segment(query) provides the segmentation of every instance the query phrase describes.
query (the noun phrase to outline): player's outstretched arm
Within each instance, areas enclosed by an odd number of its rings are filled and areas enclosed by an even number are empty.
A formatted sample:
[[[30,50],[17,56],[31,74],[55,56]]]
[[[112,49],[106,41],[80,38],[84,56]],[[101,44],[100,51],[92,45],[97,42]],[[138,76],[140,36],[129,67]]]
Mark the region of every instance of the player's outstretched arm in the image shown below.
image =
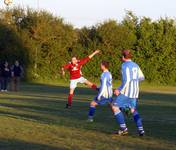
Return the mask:
[[[97,54],[100,53],[100,50],[95,50],[92,54],[85,58],[81,59],[79,64],[82,65],[86,64],[89,60]]]
[[[88,56],[89,58],[90,59],[96,55],[96,54],[100,53],[100,50],[95,50],[92,54]]]

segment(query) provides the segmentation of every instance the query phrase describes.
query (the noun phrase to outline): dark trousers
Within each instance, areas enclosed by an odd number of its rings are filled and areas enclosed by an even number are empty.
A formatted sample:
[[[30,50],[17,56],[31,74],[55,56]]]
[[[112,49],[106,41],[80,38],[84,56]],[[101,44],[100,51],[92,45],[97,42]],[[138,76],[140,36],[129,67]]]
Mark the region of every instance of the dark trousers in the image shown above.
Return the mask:
[[[1,80],[1,90],[7,90],[8,84],[8,79],[10,78],[6,77],[2,77]]]
[[[21,78],[16,76],[12,78],[12,91],[18,91],[19,89],[20,79]]]

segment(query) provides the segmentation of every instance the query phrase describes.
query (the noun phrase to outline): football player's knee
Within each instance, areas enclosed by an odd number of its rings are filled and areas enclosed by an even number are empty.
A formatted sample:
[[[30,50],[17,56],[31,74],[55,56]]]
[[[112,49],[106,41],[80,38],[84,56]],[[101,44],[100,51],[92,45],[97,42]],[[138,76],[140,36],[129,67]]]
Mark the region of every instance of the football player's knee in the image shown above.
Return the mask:
[[[132,108],[131,111],[132,115],[136,110],[135,108]]]
[[[112,110],[115,114],[115,112],[120,112],[120,109],[116,106],[112,106]]]
[[[70,92],[68,93],[73,94],[75,89],[76,88],[70,88]]]
[[[92,83],[88,81],[84,81],[86,82],[83,84],[90,86],[92,86]]]
[[[95,107],[97,106],[97,103],[94,101],[92,101],[90,105],[90,106]]]

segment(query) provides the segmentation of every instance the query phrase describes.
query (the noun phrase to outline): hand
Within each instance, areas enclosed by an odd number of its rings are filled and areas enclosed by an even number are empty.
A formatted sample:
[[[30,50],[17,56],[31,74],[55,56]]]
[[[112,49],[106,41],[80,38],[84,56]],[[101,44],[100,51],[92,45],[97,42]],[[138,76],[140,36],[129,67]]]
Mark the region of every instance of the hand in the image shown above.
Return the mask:
[[[95,54],[97,54],[101,52],[101,51],[97,49],[97,50],[94,51]]]
[[[117,89],[115,90],[114,91],[114,95],[118,96],[120,93],[121,92]]]
[[[101,97],[99,96],[98,95],[97,100],[100,101]]]
[[[100,53],[100,50],[96,50],[90,55],[89,56],[90,59],[96,55],[96,54]]]
[[[14,77],[14,72],[13,73],[12,71],[11,76]]]

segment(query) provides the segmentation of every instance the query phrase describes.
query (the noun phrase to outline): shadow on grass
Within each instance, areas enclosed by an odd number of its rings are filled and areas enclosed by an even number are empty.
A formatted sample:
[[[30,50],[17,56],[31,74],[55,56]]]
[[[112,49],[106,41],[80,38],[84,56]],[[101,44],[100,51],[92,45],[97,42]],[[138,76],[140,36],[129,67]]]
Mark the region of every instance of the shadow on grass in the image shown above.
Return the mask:
[[[23,99],[18,98],[18,103],[12,104],[4,101],[8,100],[10,99],[4,97],[2,102],[1,100],[1,107],[4,109],[0,109],[0,114],[6,115],[14,118],[28,120],[34,120],[43,123],[57,125],[61,125],[71,127],[81,128],[85,129],[93,130],[96,129],[92,127],[91,129],[90,128],[89,124],[88,126],[86,122],[87,116],[87,112],[89,108],[89,104],[87,101],[86,103],[80,102],[75,101],[72,109],[66,109],[65,106],[65,101],[55,100],[49,101],[51,100],[44,100],[40,99],[30,100],[30,103],[24,104],[24,101],[25,102],[29,102],[29,100]],[[102,117],[100,118],[102,119],[96,122],[98,124],[102,124],[102,125],[98,125],[102,127],[98,129],[100,130],[98,131],[107,132],[107,130],[104,130],[106,125],[106,121],[103,125],[103,122]],[[107,115],[107,111],[106,107],[103,107],[104,111]],[[108,112],[110,113],[110,111],[108,108]],[[23,103],[23,104],[20,104],[20,102]],[[9,111],[8,107],[9,108],[11,109]],[[111,116],[113,115],[108,115],[109,116],[113,117]],[[98,117],[98,113],[97,111],[97,115]],[[13,100],[12,97],[11,100]]]
[[[66,148],[59,147],[55,147],[42,144],[34,143],[27,142],[18,140],[8,140],[0,139],[0,150],[66,150]]]
[[[10,97],[1,95],[2,100],[1,101],[1,106],[11,108],[22,111],[23,112],[13,111],[8,111],[1,109],[0,112],[1,114],[20,119],[29,120],[35,120],[44,123],[49,124],[60,125],[77,128],[80,128],[88,130],[95,130],[100,132],[109,133],[117,127],[109,108],[105,106],[98,108],[96,112],[95,123],[90,125],[85,122],[87,116],[87,112],[89,107],[89,103],[87,100],[86,102],[74,101],[74,107],[70,110],[64,108],[67,98],[66,96],[59,96],[65,92],[66,95],[68,88],[57,86],[52,86],[37,84],[32,85],[25,85],[23,93],[17,93],[25,98],[15,98]],[[139,110],[141,114],[144,119],[144,126],[146,129],[147,133],[150,137],[163,139],[170,140],[174,140],[175,138],[173,130],[176,126],[173,122],[175,122],[175,118],[174,114],[176,113],[176,105],[167,105],[168,102],[174,104],[176,99],[176,95],[172,94],[145,93],[141,93],[141,99],[139,103]],[[78,93],[80,96],[84,95],[94,97],[95,92],[90,89],[84,88],[79,88]],[[129,128],[134,127],[134,123],[132,126],[133,120],[128,118]],[[6,100],[10,100],[14,102],[16,99],[15,103],[6,102]],[[31,96],[31,98],[26,98],[24,96]],[[25,87],[29,86],[30,90],[27,92],[28,88]],[[134,133],[135,131],[135,127],[132,131]],[[164,104],[160,105],[159,103],[164,103]],[[44,92],[44,95],[40,94]],[[155,102],[160,102],[158,103],[155,104]],[[74,98],[77,99],[77,97]]]
[[[23,84],[22,87],[22,92],[25,92],[30,93],[30,92],[34,93],[55,94],[68,94],[69,90],[69,83],[68,86],[59,86],[55,85],[39,84]],[[81,95],[94,94],[94,96],[97,92],[97,91],[92,89],[85,86],[83,87],[77,87],[75,90],[75,94]]]

